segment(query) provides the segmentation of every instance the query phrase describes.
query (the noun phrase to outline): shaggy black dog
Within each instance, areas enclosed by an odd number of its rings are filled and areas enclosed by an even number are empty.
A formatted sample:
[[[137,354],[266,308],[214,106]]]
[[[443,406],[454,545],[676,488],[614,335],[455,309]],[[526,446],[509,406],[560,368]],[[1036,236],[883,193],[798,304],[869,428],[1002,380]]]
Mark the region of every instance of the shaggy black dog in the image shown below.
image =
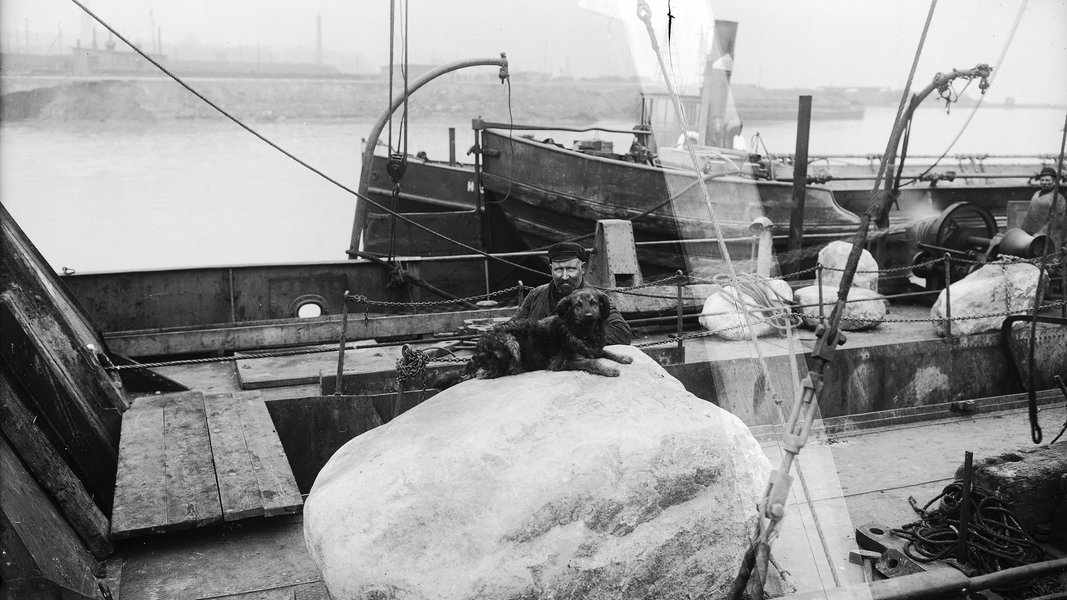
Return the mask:
[[[490,329],[478,340],[475,355],[467,366],[466,376],[486,379],[545,369],[556,371],[579,370],[604,376],[619,376],[618,368],[603,365],[596,359],[605,358],[624,364],[632,363],[631,357],[605,350],[606,337],[604,325],[611,306],[607,296],[596,290],[581,288],[559,301],[555,315],[539,320],[521,319],[507,322]]]

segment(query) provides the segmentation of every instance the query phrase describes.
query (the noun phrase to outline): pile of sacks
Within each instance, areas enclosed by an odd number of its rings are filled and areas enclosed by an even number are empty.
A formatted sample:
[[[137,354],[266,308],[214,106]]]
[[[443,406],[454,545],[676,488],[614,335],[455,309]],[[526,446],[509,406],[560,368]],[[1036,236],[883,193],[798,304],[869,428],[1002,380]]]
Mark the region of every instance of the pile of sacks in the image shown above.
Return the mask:
[[[781,331],[784,318],[791,313],[795,303],[803,325],[814,328],[820,321],[820,314],[828,318],[837,300],[840,283],[852,244],[835,240],[820,251],[818,261],[822,266],[821,287],[817,284],[792,291],[788,283],[779,279],[745,277],[740,294],[733,286],[718,286],[705,302],[699,321],[704,328],[727,340],[743,340],[751,338],[750,330],[743,313],[742,302],[747,306],[756,336],[760,337]],[[878,292],[878,266],[870,252],[863,250],[848,296],[840,326],[842,330],[857,331],[877,327],[886,317],[886,302]]]

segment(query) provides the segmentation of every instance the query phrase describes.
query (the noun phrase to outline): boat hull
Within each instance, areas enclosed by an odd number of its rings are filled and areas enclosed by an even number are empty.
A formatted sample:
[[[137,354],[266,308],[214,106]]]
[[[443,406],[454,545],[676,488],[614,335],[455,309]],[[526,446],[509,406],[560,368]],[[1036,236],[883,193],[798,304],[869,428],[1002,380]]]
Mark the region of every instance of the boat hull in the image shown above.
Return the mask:
[[[716,238],[715,221],[728,242],[732,259],[736,249],[743,260],[751,257],[753,221],[762,217],[770,219],[779,251],[784,251],[787,242],[792,202],[791,185],[728,175],[702,175],[711,201],[710,209],[695,173],[597,156],[487,130],[482,135],[483,161],[482,184],[490,198],[504,211],[529,246],[537,248],[565,239],[591,237],[597,220],[620,219],[632,221],[641,266],[646,275],[679,269],[693,270],[694,264],[720,259],[717,246],[714,242],[641,246],[641,244]],[[808,186],[804,214],[804,244],[817,245],[854,234],[860,218],[837,205],[829,189]],[[802,258],[779,254],[780,263]]]

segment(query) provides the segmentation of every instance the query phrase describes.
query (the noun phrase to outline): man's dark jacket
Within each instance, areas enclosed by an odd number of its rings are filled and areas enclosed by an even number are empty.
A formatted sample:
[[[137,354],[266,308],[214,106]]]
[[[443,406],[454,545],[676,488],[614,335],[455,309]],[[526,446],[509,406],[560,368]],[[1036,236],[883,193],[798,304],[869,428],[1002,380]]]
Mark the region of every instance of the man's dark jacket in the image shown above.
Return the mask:
[[[556,314],[556,306],[564,296],[558,292],[552,283],[547,283],[533,289],[525,298],[513,319],[525,318],[540,319]],[[608,345],[616,344],[629,345],[633,336],[629,326],[616,308],[612,306],[605,323],[605,329]],[[591,288],[583,282],[582,288]]]

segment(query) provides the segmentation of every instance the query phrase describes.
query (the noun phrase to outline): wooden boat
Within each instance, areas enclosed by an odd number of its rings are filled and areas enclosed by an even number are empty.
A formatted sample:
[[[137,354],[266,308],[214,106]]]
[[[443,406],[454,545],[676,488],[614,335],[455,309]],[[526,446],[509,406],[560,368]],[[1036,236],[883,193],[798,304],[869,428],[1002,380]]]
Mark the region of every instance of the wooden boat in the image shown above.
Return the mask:
[[[630,156],[597,150],[570,149],[524,137],[516,137],[487,125],[481,132],[482,163],[480,179],[489,199],[503,211],[530,247],[543,247],[556,241],[587,237],[599,219],[631,220],[643,270],[650,274],[692,269],[691,259],[718,256],[711,216],[696,175],[692,170],[636,163]],[[753,168],[743,157],[734,156],[741,166],[736,174],[729,173],[723,160],[702,174],[722,232],[741,251],[751,246],[750,227],[758,218],[770,219],[780,250],[784,250],[792,206],[790,185],[746,177],[745,169]],[[860,219],[838,206],[829,190],[809,185],[804,213],[806,243],[817,246],[852,235]],[[705,240],[702,245],[684,244],[684,240]],[[673,245],[660,245],[664,242],[679,242]],[[654,244],[642,248],[641,242]],[[741,259],[750,258],[746,250]]]

